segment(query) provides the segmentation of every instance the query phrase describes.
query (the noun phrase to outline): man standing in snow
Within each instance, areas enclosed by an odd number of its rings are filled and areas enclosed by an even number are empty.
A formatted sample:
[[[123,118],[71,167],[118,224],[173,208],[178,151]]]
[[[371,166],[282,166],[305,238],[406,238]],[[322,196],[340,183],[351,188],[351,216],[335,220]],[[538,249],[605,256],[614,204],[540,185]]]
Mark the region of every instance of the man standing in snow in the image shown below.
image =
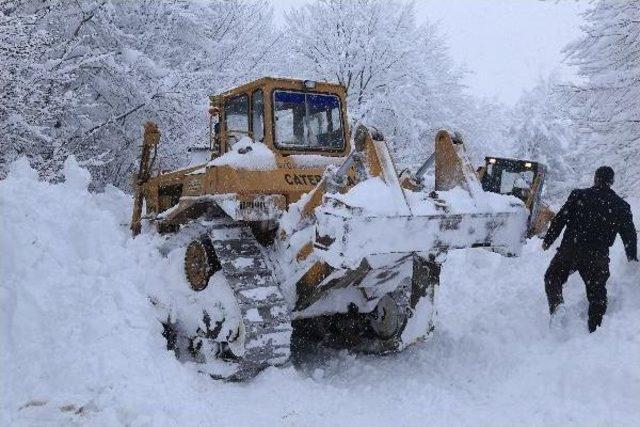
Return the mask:
[[[571,273],[578,271],[586,286],[587,297],[589,302],[588,317],[588,327],[590,332],[594,332],[601,323],[607,307],[607,298],[606,283],[609,277],[609,249],[613,244],[617,234],[620,234],[628,261],[637,261],[637,235],[633,222],[630,206],[610,188],[614,181],[614,172],[611,167],[603,166],[595,170],[594,185],[590,188],[573,190],[565,204],[552,221],[541,248],[546,250],[552,245],[565,226],[566,228],[560,247],[551,262],[545,274],[545,287],[552,321],[564,314],[562,287]]]

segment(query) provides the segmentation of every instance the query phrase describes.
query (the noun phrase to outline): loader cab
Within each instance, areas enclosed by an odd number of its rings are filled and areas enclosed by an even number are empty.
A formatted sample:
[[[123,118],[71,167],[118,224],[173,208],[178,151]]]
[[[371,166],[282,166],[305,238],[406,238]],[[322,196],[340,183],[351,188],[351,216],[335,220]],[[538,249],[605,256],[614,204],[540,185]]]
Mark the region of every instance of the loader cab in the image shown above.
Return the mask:
[[[269,78],[263,78],[210,98],[210,124],[212,157],[217,157],[232,149],[233,145],[240,140],[247,137],[254,141],[263,143],[277,154],[284,156],[293,155],[319,154],[326,156],[346,156],[350,152],[346,110],[346,91],[342,85],[304,80]]]
[[[549,210],[541,203],[541,198],[546,171],[545,164],[531,161],[505,158],[485,157],[485,166],[479,169],[479,176],[483,190],[500,194],[515,196],[524,202],[530,213],[529,219],[530,229],[534,232],[543,227],[540,223],[541,210]]]
[[[544,165],[534,162],[523,160],[490,157],[486,157],[481,180],[483,190],[508,195],[512,195],[517,197],[526,203],[529,198],[539,185],[544,176]]]

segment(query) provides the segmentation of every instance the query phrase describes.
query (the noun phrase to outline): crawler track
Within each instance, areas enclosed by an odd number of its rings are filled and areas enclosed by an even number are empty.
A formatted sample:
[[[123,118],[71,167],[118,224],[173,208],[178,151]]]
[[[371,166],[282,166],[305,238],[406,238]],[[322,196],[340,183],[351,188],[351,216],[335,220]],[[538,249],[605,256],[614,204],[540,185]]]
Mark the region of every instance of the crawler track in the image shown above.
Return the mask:
[[[225,277],[235,295],[241,313],[244,344],[244,353],[241,357],[241,370],[246,371],[250,374],[271,365],[280,365],[287,362],[290,355],[291,325],[288,306],[268,266],[260,245],[253,235],[250,227],[222,220],[210,225],[208,233]]]

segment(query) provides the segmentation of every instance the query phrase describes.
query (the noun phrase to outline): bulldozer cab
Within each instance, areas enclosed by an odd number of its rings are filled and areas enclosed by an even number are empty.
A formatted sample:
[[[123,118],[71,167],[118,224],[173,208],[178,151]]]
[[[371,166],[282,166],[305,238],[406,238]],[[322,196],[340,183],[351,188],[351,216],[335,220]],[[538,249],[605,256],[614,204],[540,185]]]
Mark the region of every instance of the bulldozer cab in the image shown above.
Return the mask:
[[[216,96],[210,97],[210,115],[211,145],[212,157],[217,157],[232,149],[233,145],[243,138],[248,137],[255,142],[261,142],[276,153],[285,156],[293,154],[319,154],[327,156],[345,156],[350,152],[346,110],[346,90],[340,85],[320,82],[273,78],[262,78]]]

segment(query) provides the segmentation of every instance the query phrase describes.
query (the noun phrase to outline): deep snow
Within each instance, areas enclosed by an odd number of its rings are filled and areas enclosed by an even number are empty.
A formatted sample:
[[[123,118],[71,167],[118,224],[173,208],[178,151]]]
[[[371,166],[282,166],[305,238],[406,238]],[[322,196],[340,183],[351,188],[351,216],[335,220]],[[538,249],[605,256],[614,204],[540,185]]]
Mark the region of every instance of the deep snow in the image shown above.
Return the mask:
[[[530,240],[520,258],[508,258],[480,249],[451,252],[444,266],[438,302],[439,316],[434,337],[399,354],[384,357],[337,355],[311,372],[300,372],[291,367],[270,369],[248,384],[230,384],[214,381],[181,364],[165,349],[160,326],[146,296],[172,281],[183,280],[178,250],[163,258],[157,249],[162,241],[152,232],[131,240],[128,230],[131,198],[112,187],[100,194],[87,193],[88,175],[71,159],[65,164],[66,182],[55,186],[40,181],[24,160],[13,164],[8,178],[0,183],[0,280],[2,425],[259,425],[397,425],[594,424],[637,425],[640,421],[640,270],[626,263],[619,240],[612,250],[612,276],[609,283],[610,307],[602,328],[590,336],[586,330],[584,286],[575,274],[564,289],[572,322],[564,334],[554,335],[549,332],[542,277],[553,251],[541,252],[539,239]],[[635,200],[635,216],[638,225],[640,203]]]

